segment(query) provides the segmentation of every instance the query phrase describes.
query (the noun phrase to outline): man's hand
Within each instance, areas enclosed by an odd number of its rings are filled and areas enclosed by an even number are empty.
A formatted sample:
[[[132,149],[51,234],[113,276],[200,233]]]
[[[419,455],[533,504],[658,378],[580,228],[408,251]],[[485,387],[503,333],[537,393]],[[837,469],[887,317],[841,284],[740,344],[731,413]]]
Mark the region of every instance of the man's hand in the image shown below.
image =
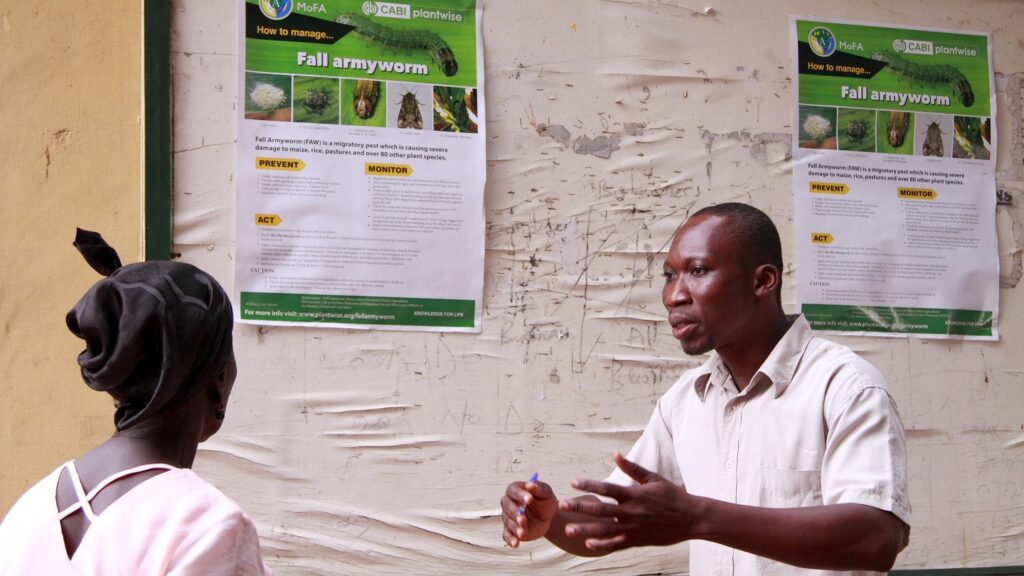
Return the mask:
[[[557,501],[549,485],[538,482],[512,482],[501,500],[505,543],[514,548],[524,541],[545,537],[563,550],[579,556],[599,556],[630,547],[653,545],[668,545],[691,539],[702,539],[795,566],[836,571],[866,570],[885,572],[891,568],[897,555],[907,544],[909,527],[891,512],[861,504],[843,503],[793,508],[767,508],[736,504],[689,494],[685,489],[615,453],[615,461],[619,468],[639,484],[628,487],[592,480],[574,480],[575,488],[613,499],[618,503],[604,503],[591,494],[566,501]],[[517,514],[519,506],[524,506],[524,515]]]
[[[516,548],[521,541],[530,541],[546,536],[558,509],[558,501],[551,487],[547,483],[536,481],[514,482],[508,485],[506,493],[500,500],[503,522],[503,539],[511,548]]]
[[[893,513],[865,505],[844,503],[793,508],[766,508],[742,505],[691,495],[686,490],[616,454],[616,465],[640,485],[629,487],[589,480],[574,480],[573,487],[617,500],[617,505],[584,498],[559,503],[559,516],[572,516],[565,525],[566,537],[594,554],[604,554],[630,547],[650,545],[667,545],[691,539],[702,539],[795,566],[822,570],[888,572],[897,555],[907,544],[909,528]]]
[[[674,544],[690,538],[693,533],[692,528],[699,516],[694,508],[700,500],[687,493],[684,487],[676,485],[632,462],[616,451],[615,462],[620,469],[637,482],[638,486],[625,487],[609,483],[585,479],[573,481],[573,486],[578,489],[614,499],[618,504],[609,504],[595,500],[579,499],[559,502],[559,511],[589,516],[593,521],[582,520],[578,517],[566,525],[565,531],[568,538],[583,538],[587,549],[605,553],[637,546]]]

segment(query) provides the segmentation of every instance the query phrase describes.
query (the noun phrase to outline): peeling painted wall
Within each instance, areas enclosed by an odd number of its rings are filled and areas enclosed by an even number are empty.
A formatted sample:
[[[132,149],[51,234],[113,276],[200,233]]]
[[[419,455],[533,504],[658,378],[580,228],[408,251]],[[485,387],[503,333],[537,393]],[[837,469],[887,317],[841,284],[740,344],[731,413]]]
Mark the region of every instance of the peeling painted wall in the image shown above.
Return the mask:
[[[141,259],[140,132],[141,96],[141,15],[137,1],[81,2],[72,10],[64,0],[34,0],[30,2],[0,2],[0,87],[4,88],[0,108],[0,192],[2,199],[0,234],[0,381],[3,393],[0,408],[0,517],[29,486],[64,462],[106,438],[113,430],[110,397],[92,392],[83,384],[75,359],[83,344],[65,328],[64,314],[98,277],[72,246],[76,226],[100,231],[128,262]]]
[[[627,552],[598,560],[568,557],[543,542],[506,550],[500,538],[497,501],[507,482],[537,472],[567,496],[571,477],[606,475],[612,451],[630,447],[658,399],[682,371],[702,361],[686,357],[668,332],[659,298],[659,268],[671,234],[689,211],[713,203],[736,200],[754,203],[774,217],[783,235],[786,260],[784,304],[794,310],[790,147],[792,98],[789,15],[992,32],[999,104],[998,227],[1002,277],[1000,343],[966,343],[896,339],[843,339],[887,374],[908,428],[914,519],[911,545],[898,559],[899,568],[1024,565],[1024,366],[1019,359],[1024,327],[1020,287],[1024,180],[1024,134],[1020,123],[1024,82],[1024,9],[1015,1],[787,2],[724,2],[690,6],[669,0],[581,0],[487,2],[484,9],[488,141],[487,226],[483,331],[479,336],[240,326],[235,329],[240,372],[225,429],[202,449],[196,468],[242,504],[257,521],[269,563],[284,574],[686,573],[687,545]],[[229,286],[233,262],[233,187],[238,23],[229,2],[174,1],[173,33],[175,88],[175,247],[187,259],[211,270]]]

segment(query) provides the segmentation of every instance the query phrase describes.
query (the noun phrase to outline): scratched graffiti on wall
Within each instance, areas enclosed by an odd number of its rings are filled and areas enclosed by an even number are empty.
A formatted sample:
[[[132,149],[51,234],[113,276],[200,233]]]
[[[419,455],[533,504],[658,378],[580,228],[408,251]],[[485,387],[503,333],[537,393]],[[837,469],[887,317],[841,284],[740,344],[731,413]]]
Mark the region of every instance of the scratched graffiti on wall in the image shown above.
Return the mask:
[[[489,95],[483,331],[479,334],[325,333],[294,328],[239,327],[235,334],[241,372],[224,432],[204,447],[196,467],[245,507],[257,521],[269,564],[283,573],[686,573],[686,546],[637,550],[600,559],[573,559],[540,542],[512,552],[501,542],[497,500],[508,481],[538,472],[567,496],[571,477],[606,475],[612,451],[627,449],[639,434],[656,400],[682,371],[702,361],[684,356],[666,328],[660,297],[662,260],[670,236],[689,212],[712,203],[744,200],[765,209],[780,226],[787,260],[792,257],[790,72],[785,19],[766,18],[755,4],[730,3],[706,12],[664,2],[601,2],[601,11],[580,0],[556,3],[528,2],[484,4]],[[1010,350],[997,346],[864,339],[855,346],[889,378],[909,431],[915,526],[900,566],[1023,564],[1024,536],[1018,529],[1024,498],[1020,406],[1024,400],[1024,376]],[[233,127],[215,119],[232,104],[231,50],[205,28],[235,17],[214,5],[202,17],[175,5],[176,137],[175,243],[184,257],[214,270],[230,270],[232,238],[221,191],[232,188],[228,160]],[[894,21],[905,25],[948,26],[946,16],[977,30],[1007,19],[1005,3],[979,2],[966,15],[955,1],[910,1],[886,7],[836,7],[834,17]],[[1011,310],[1017,300],[1022,233],[1019,202],[999,208],[1001,250],[1005,259],[1003,299]],[[1022,55],[1008,31],[993,32],[997,67],[1004,74],[1008,121],[1020,128]],[[1021,131],[1003,130],[1017,135],[1010,161],[999,159],[999,184],[1012,197],[1024,188]],[[801,271],[786,265],[783,301],[792,310],[791,280]],[[1006,341],[1021,335],[1022,326],[1004,319]],[[795,13],[817,10],[815,3],[798,1],[788,6]],[[507,27],[538,14],[544,15],[534,27]],[[722,43],[724,29],[744,48]]]

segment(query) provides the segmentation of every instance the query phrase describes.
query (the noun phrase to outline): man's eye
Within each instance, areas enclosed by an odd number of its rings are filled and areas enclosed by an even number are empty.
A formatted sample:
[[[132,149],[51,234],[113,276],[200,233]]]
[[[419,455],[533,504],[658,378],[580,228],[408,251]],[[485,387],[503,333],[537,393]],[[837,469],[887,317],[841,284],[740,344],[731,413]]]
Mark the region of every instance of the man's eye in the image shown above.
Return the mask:
[[[694,266],[691,270],[691,274],[694,276],[703,276],[707,271],[707,269],[701,266]]]
[[[666,280],[670,280],[674,278],[674,272],[673,272],[669,270],[664,270],[662,275]]]

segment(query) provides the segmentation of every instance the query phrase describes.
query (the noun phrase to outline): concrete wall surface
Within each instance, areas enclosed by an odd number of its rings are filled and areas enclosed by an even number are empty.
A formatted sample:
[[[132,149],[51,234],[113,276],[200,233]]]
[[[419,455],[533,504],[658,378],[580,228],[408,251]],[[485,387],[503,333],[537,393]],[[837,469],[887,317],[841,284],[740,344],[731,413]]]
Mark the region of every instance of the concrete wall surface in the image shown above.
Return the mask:
[[[224,429],[202,447],[195,469],[241,503],[258,524],[267,560],[280,574],[686,574],[687,545],[629,551],[600,559],[571,558],[541,541],[510,551],[501,540],[497,501],[507,483],[537,471],[564,496],[574,476],[604,477],[614,450],[626,450],[638,436],[656,401],[682,371],[702,361],[684,355],[668,331],[659,297],[661,263],[671,234],[687,213],[709,204],[737,200],[760,206],[774,218],[783,236],[786,265],[784,305],[795,310],[791,168],[792,110],[791,15],[992,33],[998,98],[997,221],[1001,269],[1000,342],[990,343],[841,337],[886,374],[908,429],[913,527],[910,547],[898,558],[898,568],[1024,565],[1024,364],[1020,363],[1024,169],[1024,129],[1021,118],[1024,65],[1024,9],[1015,1],[907,0],[901,3],[726,0],[697,5],[655,0],[485,1],[484,6],[487,120],[486,254],[483,332],[477,335],[237,326],[235,336],[240,374]],[[0,420],[0,446],[36,478],[61,462],[42,445],[58,443],[61,455],[110,429],[108,405],[85,412],[64,388],[42,407],[52,416],[72,414],[79,432],[22,432],[36,420],[39,391],[19,382],[71,382],[76,342],[60,326],[65,311],[88,284],[89,271],[67,283],[65,273],[82,267],[61,233],[41,234],[38,225],[55,219],[111,231],[114,246],[130,246],[139,226],[138,206],[117,195],[138,184],[138,92],[117,100],[138,83],[137,39],[127,43],[139,22],[108,24],[52,1],[0,6],[0,82],[16,90],[17,113],[4,103],[2,120],[20,140],[0,144],[19,170],[4,177],[16,200],[5,205],[19,225],[1,228],[0,361],[11,397]],[[173,1],[175,249],[231,287],[233,270],[234,158],[239,26],[233,2]],[[0,510],[27,484],[13,485],[0,467]],[[126,52],[91,76],[87,72],[99,50]]]
[[[999,343],[906,339],[842,338],[887,375],[908,429],[914,518],[911,546],[898,558],[898,568],[1024,565],[1024,369],[1018,354],[1024,334],[1020,289],[1024,178],[1021,89],[1024,78],[1024,10],[1011,1],[770,2],[722,1],[701,5],[649,0],[485,1],[483,16],[487,105],[486,268],[482,334],[470,335],[241,326],[236,329],[240,375],[226,429],[207,444],[197,468],[243,504],[258,522],[269,562],[284,573],[465,574],[490,573],[596,574],[687,573],[687,545],[631,551],[596,560],[569,557],[544,542],[506,549],[499,534],[498,499],[507,483],[537,471],[563,495],[574,476],[603,477],[610,469],[612,451],[628,449],[647,421],[656,400],[683,370],[703,360],[685,356],[669,332],[660,300],[661,264],[670,235],[690,210],[735,199],[766,209],[781,228],[787,262],[783,304],[795,310],[791,172],[792,90],[790,15],[992,33],[998,97],[998,186],[1013,199],[997,209],[1002,270]],[[237,47],[237,23],[233,7],[184,1],[174,3],[176,249],[231,283]]]

